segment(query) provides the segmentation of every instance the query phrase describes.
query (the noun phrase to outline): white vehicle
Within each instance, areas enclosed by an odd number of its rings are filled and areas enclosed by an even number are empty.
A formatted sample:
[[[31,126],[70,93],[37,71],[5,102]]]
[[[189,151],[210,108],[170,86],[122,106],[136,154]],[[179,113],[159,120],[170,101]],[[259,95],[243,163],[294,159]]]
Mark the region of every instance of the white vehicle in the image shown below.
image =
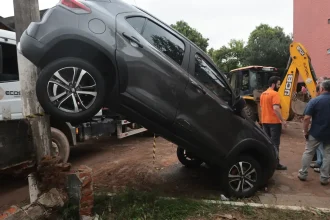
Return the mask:
[[[30,139],[28,127],[22,113],[22,104],[17,59],[16,40],[16,36],[15,32],[8,31],[0,29],[0,171],[6,171],[10,168],[15,169],[18,165],[22,168],[28,167],[33,164],[33,145]],[[52,142],[52,154],[61,156],[64,163],[69,159],[70,146],[75,146],[78,142],[82,142],[87,140],[104,136],[111,136],[115,134],[118,138],[123,138],[146,131],[144,127],[126,120],[119,115],[110,113],[105,109],[101,109],[99,113],[89,122],[73,125],[67,122],[53,120],[50,115]]]

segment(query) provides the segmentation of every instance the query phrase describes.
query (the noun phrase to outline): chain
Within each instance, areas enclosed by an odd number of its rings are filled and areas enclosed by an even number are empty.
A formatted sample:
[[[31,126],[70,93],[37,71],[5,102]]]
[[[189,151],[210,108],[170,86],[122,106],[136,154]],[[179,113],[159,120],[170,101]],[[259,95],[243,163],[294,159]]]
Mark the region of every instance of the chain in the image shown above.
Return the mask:
[[[153,147],[153,164],[156,169],[155,165],[156,153],[156,136],[154,133]]]

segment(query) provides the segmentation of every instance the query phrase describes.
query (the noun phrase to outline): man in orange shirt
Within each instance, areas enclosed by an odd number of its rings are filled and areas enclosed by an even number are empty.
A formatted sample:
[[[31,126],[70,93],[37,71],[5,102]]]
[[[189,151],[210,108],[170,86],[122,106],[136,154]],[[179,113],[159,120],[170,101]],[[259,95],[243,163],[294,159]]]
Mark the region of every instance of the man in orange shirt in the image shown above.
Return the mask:
[[[264,130],[271,139],[273,143],[277,149],[279,154],[279,149],[280,141],[282,126],[286,126],[286,121],[282,118],[280,106],[280,97],[277,91],[281,85],[280,78],[276,76],[271,76],[268,83],[269,88],[261,94],[260,98],[261,116],[261,122]],[[280,164],[278,160],[277,170],[287,170],[287,167]]]

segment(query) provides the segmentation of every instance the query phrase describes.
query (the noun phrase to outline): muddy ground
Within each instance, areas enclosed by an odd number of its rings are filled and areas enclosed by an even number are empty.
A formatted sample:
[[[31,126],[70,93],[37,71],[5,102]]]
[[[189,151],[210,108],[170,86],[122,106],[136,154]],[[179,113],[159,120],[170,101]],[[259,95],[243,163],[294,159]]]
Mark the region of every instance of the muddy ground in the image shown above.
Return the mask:
[[[108,138],[82,145],[72,149],[70,160],[74,167],[83,164],[90,166],[94,171],[94,184],[96,189],[106,189],[110,191],[114,191],[127,187],[132,187],[145,190],[154,190],[163,192],[169,195],[188,195],[191,197],[196,197],[211,198],[215,199],[220,198],[221,190],[217,174],[204,166],[198,169],[187,169],[178,162],[176,155],[176,146],[160,137],[156,139],[156,160],[153,164],[153,138],[134,136],[121,140],[116,140]],[[304,198],[313,197],[329,197],[330,193],[330,186],[321,186],[319,182],[319,174],[310,169],[310,174],[307,182],[300,182],[297,178],[297,173],[301,164],[301,157],[304,150],[304,138],[302,134],[302,125],[298,122],[291,122],[283,132],[281,142],[280,155],[282,164],[288,166],[288,171],[277,171],[271,180],[268,189],[266,193],[283,195],[302,196]],[[28,200],[28,195],[27,180],[23,178],[2,178],[0,181],[0,211],[11,205]]]

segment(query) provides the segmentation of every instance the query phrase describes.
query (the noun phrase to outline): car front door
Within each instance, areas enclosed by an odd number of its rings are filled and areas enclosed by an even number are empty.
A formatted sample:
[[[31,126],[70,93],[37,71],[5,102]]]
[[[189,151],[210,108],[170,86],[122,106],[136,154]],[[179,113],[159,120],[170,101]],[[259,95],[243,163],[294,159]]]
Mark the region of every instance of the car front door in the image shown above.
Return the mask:
[[[176,120],[174,125],[177,133],[192,144],[195,152],[203,158],[213,160],[219,159],[219,155],[225,155],[236,142],[238,133],[241,129],[242,119],[233,113],[233,109],[231,107],[233,99],[231,88],[213,65],[202,55],[191,49],[190,64],[189,66],[190,80],[185,92],[186,97],[181,102]]]
[[[125,13],[117,15],[116,30],[117,50],[116,55],[119,68],[120,78],[120,89],[125,105],[133,109],[146,117],[163,125],[172,125],[176,115],[179,102],[184,93],[184,89],[188,81],[189,76],[187,72],[190,48],[183,39],[167,27],[144,14],[134,13]]]

